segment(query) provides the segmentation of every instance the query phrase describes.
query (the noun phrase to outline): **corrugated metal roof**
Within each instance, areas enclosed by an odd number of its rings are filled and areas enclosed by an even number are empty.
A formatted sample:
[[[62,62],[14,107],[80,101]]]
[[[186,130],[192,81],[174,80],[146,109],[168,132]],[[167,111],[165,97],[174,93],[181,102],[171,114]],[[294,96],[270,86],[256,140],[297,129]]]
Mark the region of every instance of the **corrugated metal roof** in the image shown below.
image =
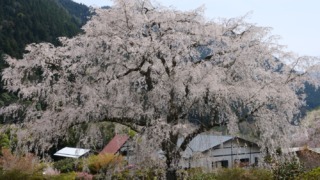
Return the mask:
[[[283,148],[282,151],[284,153],[290,153],[300,151],[304,148],[302,147],[293,147],[289,148]]]
[[[320,153],[320,148],[308,148],[311,150],[317,153]]]
[[[83,155],[89,152],[90,150],[90,149],[74,148],[69,147],[65,147],[54,154],[56,156],[69,157],[74,158],[78,158]]]
[[[282,152],[285,153],[290,153],[294,152],[303,151],[307,150],[312,151],[316,153],[319,153],[320,155],[320,148],[312,148],[306,147],[302,146],[304,147],[298,147],[286,148],[282,149]]]
[[[129,138],[127,135],[116,135],[104,148],[100,153],[101,154],[110,153],[108,154],[113,154],[117,153],[124,144]]]
[[[231,136],[227,136],[209,135],[197,135],[196,137],[192,139],[185,151],[183,152],[182,156],[185,157],[189,157],[193,154],[197,152],[202,152],[219,145],[229,140],[233,139],[233,137]],[[184,139],[185,138],[179,138],[177,144],[179,148],[181,145]]]

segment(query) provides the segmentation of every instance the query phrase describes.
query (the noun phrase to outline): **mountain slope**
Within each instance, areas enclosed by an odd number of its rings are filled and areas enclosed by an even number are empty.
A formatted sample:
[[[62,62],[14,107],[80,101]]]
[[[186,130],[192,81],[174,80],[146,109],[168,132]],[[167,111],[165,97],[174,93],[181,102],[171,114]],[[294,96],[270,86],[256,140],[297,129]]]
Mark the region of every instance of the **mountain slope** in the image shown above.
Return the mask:
[[[83,4],[79,4],[71,0],[56,0],[58,4],[66,10],[77,22],[77,23],[81,25],[81,26],[85,24],[88,19],[88,16],[90,16],[90,12],[88,7],[87,6]]]
[[[89,10],[86,6],[75,3],[69,0],[34,0],[30,1],[20,0],[7,0],[3,1],[0,1],[0,51],[15,57],[21,58],[26,44],[35,42],[37,43],[45,41],[57,45],[58,43],[57,37],[62,36],[73,36],[81,31],[80,27],[85,23],[85,16],[89,15]]]

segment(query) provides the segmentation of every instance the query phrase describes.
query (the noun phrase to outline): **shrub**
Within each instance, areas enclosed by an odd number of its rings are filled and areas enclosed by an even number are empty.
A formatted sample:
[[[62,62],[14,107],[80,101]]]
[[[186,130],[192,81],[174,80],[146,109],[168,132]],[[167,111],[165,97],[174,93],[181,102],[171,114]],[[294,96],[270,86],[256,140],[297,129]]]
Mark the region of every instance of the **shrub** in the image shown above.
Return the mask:
[[[291,160],[286,160],[288,161],[283,162],[276,166],[273,171],[273,176],[274,174],[275,179],[281,180],[285,180],[294,179],[300,175],[304,172],[304,167],[300,164],[296,158],[292,158]]]
[[[312,171],[306,172],[297,177],[296,179],[301,179],[314,180],[318,180],[320,176],[320,167],[316,168],[311,170]]]
[[[117,180],[137,179],[153,180],[162,179],[161,177],[164,177],[165,173],[164,170],[159,169],[155,169],[147,168],[148,169],[130,170],[130,171],[128,170],[122,171],[118,173],[116,173],[112,175],[112,179]]]
[[[9,149],[10,145],[10,141],[8,135],[4,133],[2,134],[0,134],[0,148],[3,149]]]
[[[193,180],[216,180],[217,178],[215,173],[199,173],[195,174],[188,178],[188,179]]]
[[[203,172],[201,169],[197,168],[193,168],[186,171],[182,172],[179,173],[179,179],[203,180],[205,179],[212,180],[264,180],[269,180],[273,179],[272,172],[269,171],[264,169],[258,169],[254,168],[250,169],[236,168],[227,168],[219,169],[215,172],[207,173]]]
[[[272,172],[268,170],[264,169],[260,169],[255,168],[251,169],[249,171],[252,177],[251,179],[267,180],[272,179],[274,178]]]
[[[236,179],[243,180],[268,180],[272,179],[272,173],[266,170],[260,169],[251,169],[235,168],[231,168],[229,169],[220,169],[216,174],[216,179],[219,180],[232,180]]]
[[[78,175],[74,172],[68,172],[70,173],[65,173],[55,176],[50,176],[50,178],[48,179],[53,180],[75,180],[77,176]]]
[[[2,171],[1,169],[0,174],[0,179],[7,180],[45,180],[41,173],[37,173],[31,174],[18,170],[13,169],[15,170],[10,170]]]
[[[88,167],[91,173],[95,174],[101,171],[106,171],[111,168],[115,168],[117,166],[121,165],[123,161],[123,157],[121,156],[110,154],[100,154],[98,155],[92,155],[88,157],[87,161]]]
[[[179,179],[183,179],[200,180],[206,179],[211,180],[215,180],[215,174],[213,173],[206,173],[200,168],[192,168],[185,170],[181,170],[177,171],[177,178]]]
[[[67,173],[69,172],[82,170],[82,161],[77,159],[71,158],[67,158],[54,162],[53,167],[58,170],[62,173]]]
[[[18,140],[17,139],[17,135],[14,128],[12,127],[8,128],[7,127],[6,131],[1,133],[0,136],[0,155],[3,155],[1,154],[3,149],[8,149],[15,150],[15,149],[17,145]]]
[[[0,159],[0,164],[1,168],[5,171],[20,171],[28,174],[32,174],[40,170],[40,164],[37,157],[33,156],[35,155],[29,153],[23,156],[18,156],[11,153],[11,151],[7,149],[3,149],[2,152],[2,156]]]

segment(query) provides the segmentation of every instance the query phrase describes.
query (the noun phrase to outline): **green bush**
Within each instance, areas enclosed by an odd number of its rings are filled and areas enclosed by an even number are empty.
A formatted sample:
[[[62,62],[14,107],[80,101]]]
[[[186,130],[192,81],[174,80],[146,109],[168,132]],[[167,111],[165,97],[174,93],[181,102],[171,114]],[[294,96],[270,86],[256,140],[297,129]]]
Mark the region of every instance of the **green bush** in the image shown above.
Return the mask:
[[[110,169],[112,169],[116,167],[122,166],[122,165],[124,161],[122,156],[120,156],[112,154],[103,154],[99,155],[93,155],[89,156],[86,160],[86,162],[91,173],[94,174],[101,172],[99,171],[106,172]]]
[[[213,173],[206,173],[200,168],[192,168],[185,170],[181,170],[177,171],[177,178],[179,179],[183,179],[200,180],[205,180],[203,179],[210,180],[215,180],[215,174]]]
[[[224,168],[226,169],[221,169],[217,172],[216,177],[217,180],[230,180],[239,179],[243,179],[243,178],[246,174],[246,170],[241,168],[229,168],[231,169]]]
[[[3,149],[3,148],[8,149],[10,148],[10,142],[9,138],[7,134],[3,133],[4,134],[0,134],[0,148]]]
[[[1,170],[0,173],[0,179],[7,180],[45,180],[45,178],[41,175],[43,174],[38,173],[34,174],[30,174],[22,171],[17,170],[13,170],[5,171]]]
[[[78,175],[74,172],[70,172],[68,173],[64,173],[59,175],[51,176],[49,177],[51,178],[46,178],[46,180],[48,179],[53,180],[75,180],[77,176]]]
[[[273,179],[272,173],[271,172],[264,169],[254,169],[256,168],[251,169],[235,168],[230,168],[232,169],[225,168],[227,169],[220,169],[216,174],[216,179],[219,180],[232,180],[236,179],[241,180],[268,180]]]
[[[54,162],[53,167],[58,170],[62,173],[66,173],[76,171],[81,171],[82,169],[82,161],[77,159],[70,158],[67,158]]]
[[[112,175],[112,179],[117,180],[138,179],[151,180],[164,179],[161,177],[164,177],[165,173],[163,170],[159,169],[153,169],[149,168],[149,169],[129,170],[131,171],[127,170],[117,173],[116,173]]]
[[[257,179],[264,180],[273,179],[273,175],[271,171],[265,169],[261,169],[253,168],[255,169],[250,169],[250,171],[249,171],[252,177],[255,177]],[[250,178],[253,179],[255,178]]]
[[[179,170],[178,177],[180,179],[201,180],[271,180],[273,179],[272,172],[264,169],[258,169],[254,168],[250,169],[236,168],[225,168],[217,170],[215,173],[211,172],[212,173],[206,173],[201,170],[201,169],[197,168],[193,168],[183,172]]]
[[[320,177],[320,167],[316,168],[311,170],[312,171],[306,172],[297,177],[296,179],[297,179],[301,180],[299,179],[312,180],[318,180]]]
[[[216,180],[217,178],[215,173],[197,173],[187,179],[194,180]],[[185,180],[185,177],[184,178]]]

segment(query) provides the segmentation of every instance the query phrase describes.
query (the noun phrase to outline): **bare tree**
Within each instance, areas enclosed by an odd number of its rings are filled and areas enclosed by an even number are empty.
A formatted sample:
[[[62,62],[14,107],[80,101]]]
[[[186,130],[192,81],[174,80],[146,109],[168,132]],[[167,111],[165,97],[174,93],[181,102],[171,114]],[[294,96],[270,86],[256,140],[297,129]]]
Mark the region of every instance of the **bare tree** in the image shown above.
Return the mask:
[[[20,61],[7,56],[6,60],[10,66],[2,72],[6,90],[19,93],[20,98],[29,100],[33,103],[28,106],[17,104],[1,109],[0,113],[17,119],[17,113],[21,108],[25,111],[18,136],[20,144],[45,150],[51,147],[54,140],[65,136],[67,129],[78,124],[105,121],[117,122],[126,125],[148,137],[149,144],[155,148],[160,148],[164,151],[166,159],[167,177],[174,176],[180,154],[187,146],[193,137],[216,126],[227,126],[230,134],[238,134],[238,123],[247,121],[255,125],[255,131],[259,136],[261,146],[271,149],[287,142],[285,136],[294,116],[299,113],[299,108],[303,103],[303,99],[296,94],[297,90],[302,88],[303,73],[297,73],[298,66],[315,59],[308,57],[297,57],[282,50],[282,46],[278,45],[274,36],[270,36],[270,28],[260,27],[246,22],[242,17],[214,22],[205,20],[202,9],[184,12],[153,5],[147,0],[115,0],[115,4],[110,10],[96,9],[96,15],[83,27],[84,33],[73,38],[59,38],[63,46],[55,47],[49,43],[31,44],[26,48],[27,52]],[[178,137],[186,137],[179,149],[176,145]],[[41,109],[36,107],[40,103],[46,106]]]

